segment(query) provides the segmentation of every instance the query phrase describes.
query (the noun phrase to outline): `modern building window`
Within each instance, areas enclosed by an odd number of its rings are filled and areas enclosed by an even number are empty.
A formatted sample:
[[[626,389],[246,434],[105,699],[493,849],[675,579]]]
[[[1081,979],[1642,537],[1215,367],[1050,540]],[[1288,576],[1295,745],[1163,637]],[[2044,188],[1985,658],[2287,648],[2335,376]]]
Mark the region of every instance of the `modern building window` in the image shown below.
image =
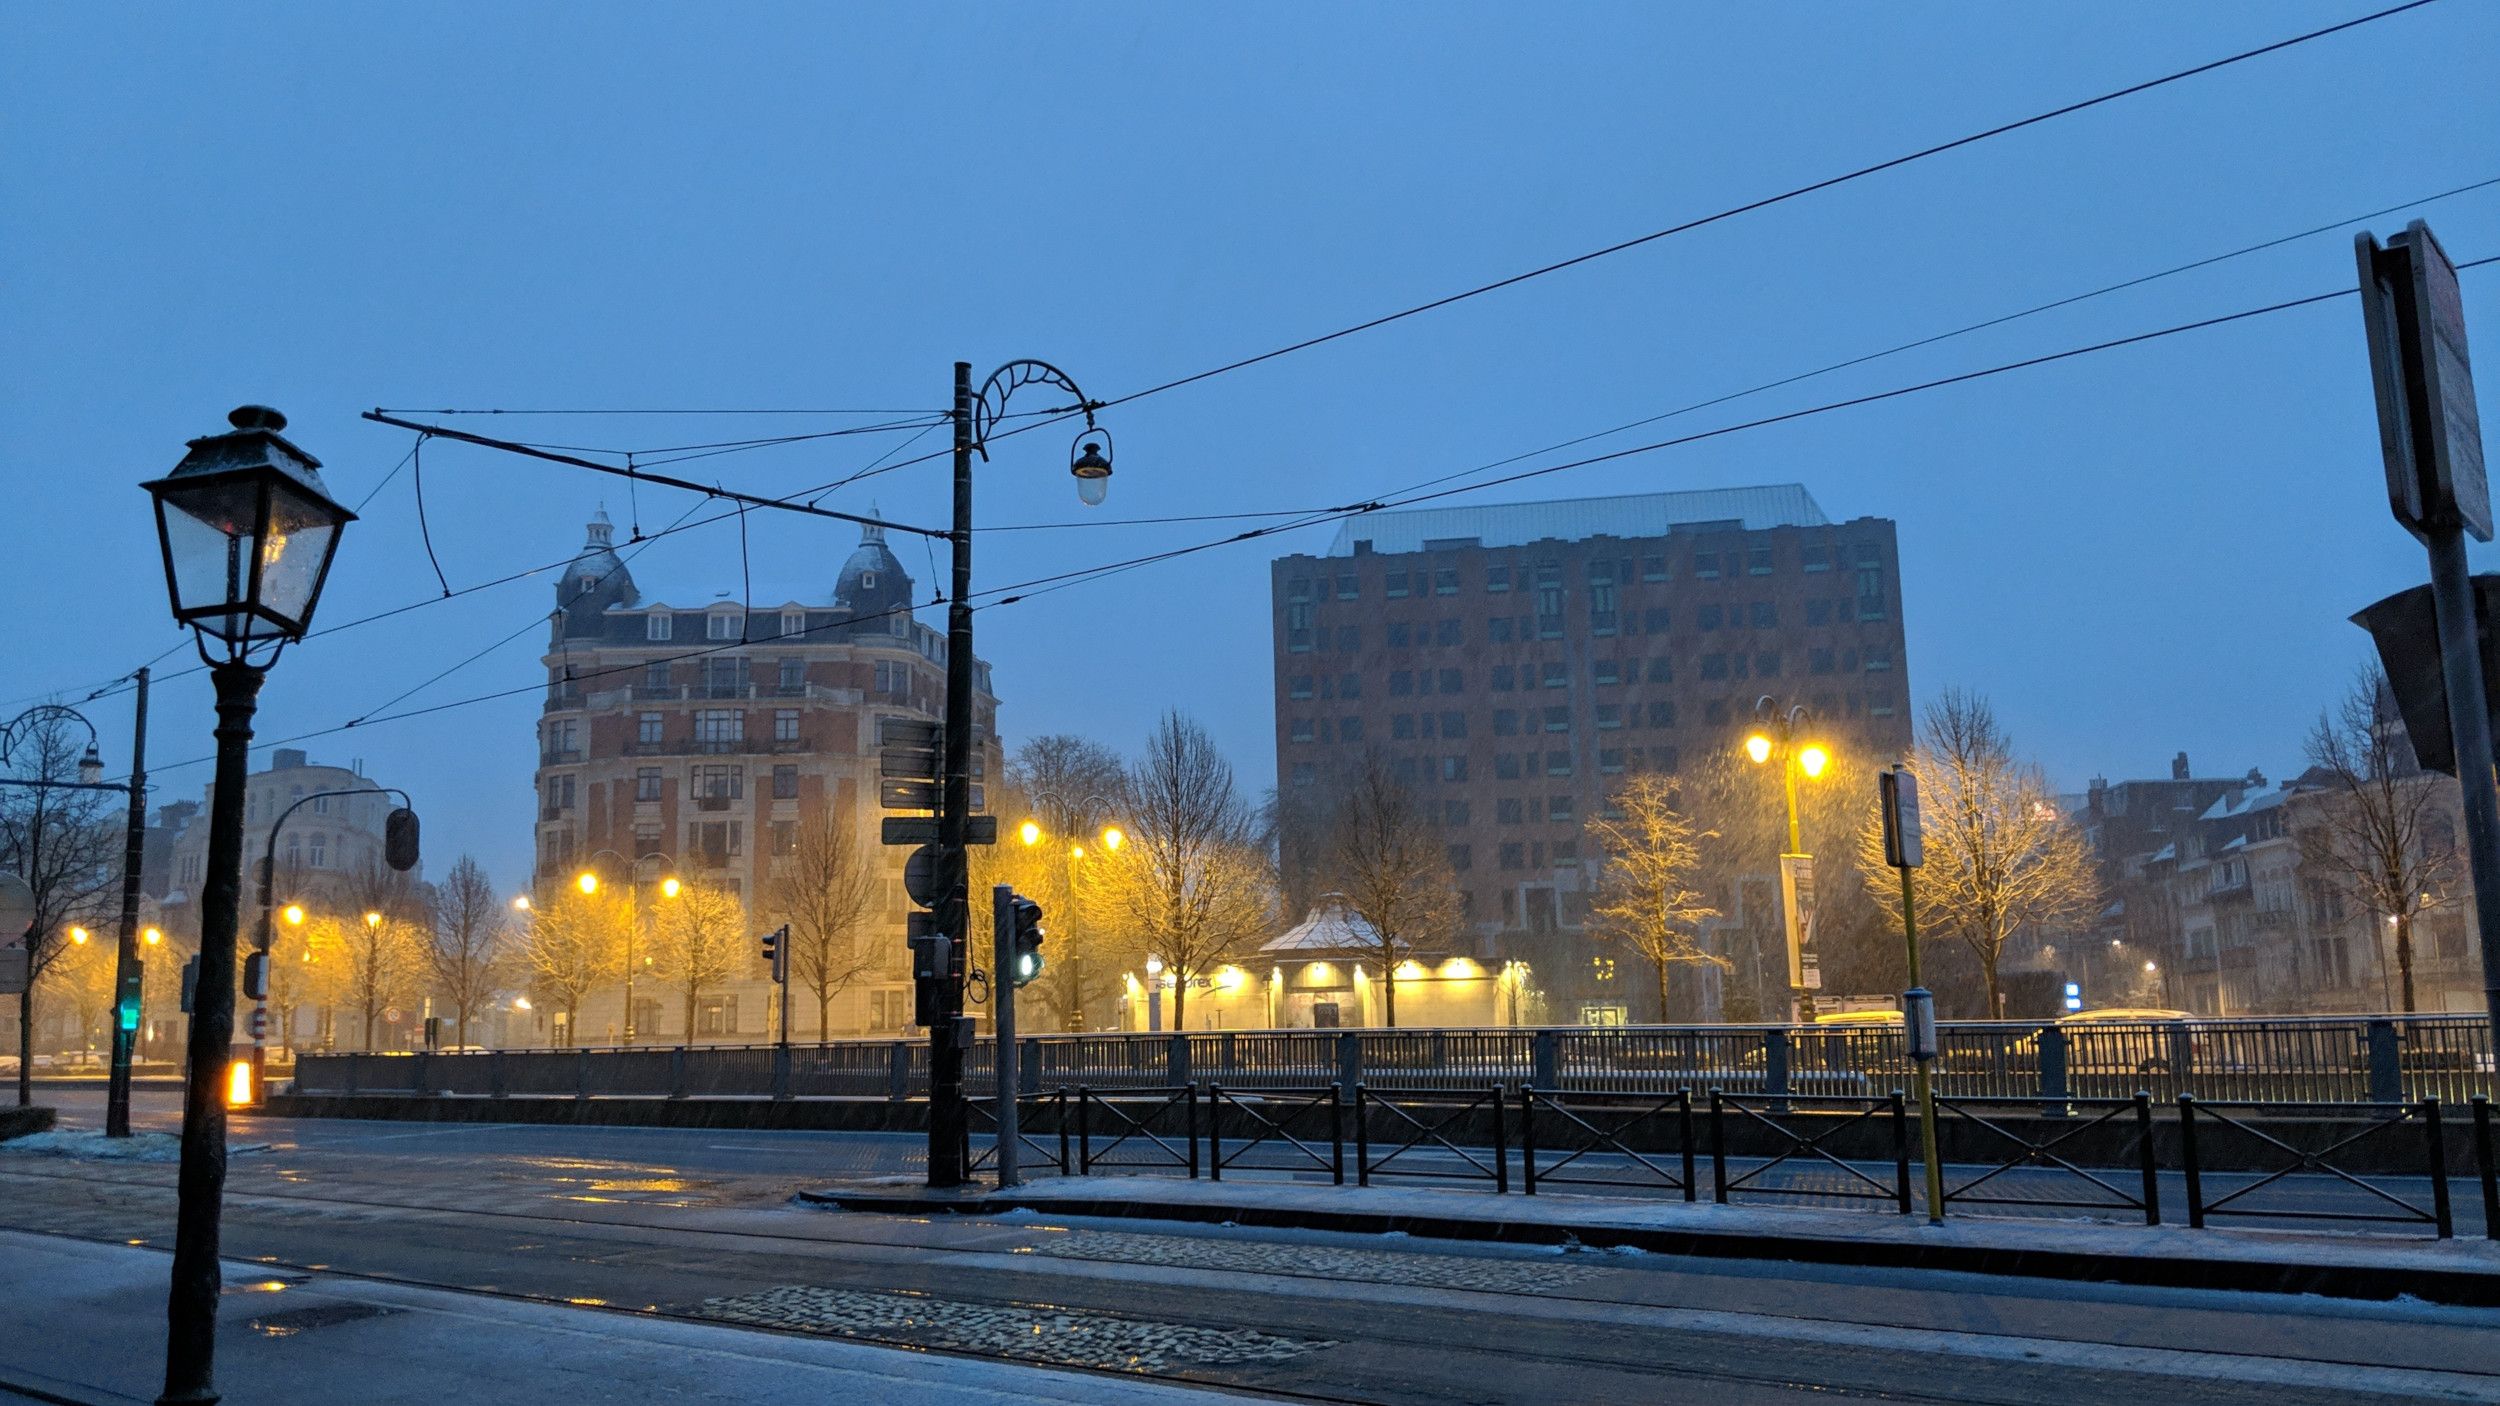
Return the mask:
[[[1400,622],[1387,625],[1387,646],[1393,648],[1407,647],[1410,637],[1410,628],[1406,623]]]
[[[1722,653],[1713,653],[1701,657],[1701,677],[1706,680],[1714,680],[1725,679],[1728,675],[1728,665],[1727,656]]]
[[[1696,628],[1703,631],[1715,631],[1721,627],[1723,614],[1722,607],[1715,603],[1698,607],[1696,614]]]
[[[1747,555],[1747,570],[1749,575],[1762,576],[1773,574],[1773,562],[1772,549],[1767,545],[1749,547]]]
[[[1720,562],[1718,554],[1713,551],[1695,554],[1694,576],[1700,579],[1717,579],[1720,575]]]
[[[1354,574],[1339,574],[1336,579],[1336,597],[1341,600],[1353,600],[1359,598],[1359,577]]]
[[[1572,839],[1552,841],[1549,848],[1549,861],[1556,866],[1573,865],[1578,863],[1577,841]]]
[[[777,800],[796,799],[799,793],[799,768],[793,764],[774,765],[772,772],[772,797]]]
[[[1409,597],[1409,573],[1404,570],[1387,572],[1385,578],[1385,596],[1391,600]]]
[[[724,801],[743,799],[743,767],[729,764],[699,764],[692,769],[693,792],[699,801]]]
[[[1862,668],[1867,672],[1889,671],[1893,666],[1893,653],[1889,647],[1868,647],[1862,654]]]
[[[1592,668],[1593,685],[1600,687],[1614,686],[1621,682],[1621,666],[1619,661],[1611,659],[1593,661]]]
[[[1315,740],[1315,725],[1313,720],[1308,718],[1296,718],[1290,722],[1290,740],[1294,742],[1310,742]]]
[[[1645,554],[1639,558],[1640,579],[1645,582],[1660,582],[1668,579],[1667,559],[1661,554]]]
[[[1392,716],[1392,739],[1397,740],[1411,740],[1415,735],[1415,724],[1414,715],[1410,713],[1399,713]]]
[[[1512,587],[1512,568],[1507,564],[1488,564],[1486,568],[1486,584],[1485,588],[1488,593],[1508,593]]]
[[[741,638],[742,613],[716,612],[706,615],[706,638],[710,640],[729,640]]]
[[[656,802],[662,799],[663,771],[657,767],[637,768],[635,800],[645,802]]]
[[[1307,700],[1313,698],[1313,678],[1309,674],[1290,677],[1288,692],[1289,698],[1293,700]]]
[[[1495,774],[1497,779],[1508,780],[1518,779],[1520,772],[1518,759],[1513,753],[1503,752],[1495,756]]]
[[[1602,703],[1595,706],[1595,723],[1597,728],[1601,730],[1619,729],[1622,725],[1622,710],[1620,705],[1612,703]]]
[[[1389,673],[1389,692],[1392,697],[1410,696],[1414,691],[1413,671],[1400,670]]]
[[[1445,711],[1440,714],[1440,735],[1444,738],[1463,738],[1466,734],[1465,713],[1458,711]]]
[[[1509,643],[1513,637],[1513,621],[1509,616],[1493,618],[1487,621],[1487,638],[1490,643]]]
[[[1463,643],[1464,635],[1464,623],[1456,619],[1446,619],[1436,623],[1434,630],[1434,641],[1439,647],[1454,647]]]
[[[1618,774],[1624,771],[1623,749],[1601,749],[1598,754],[1598,767],[1602,774]]]
[[[673,627],[673,616],[663,612],[646,615],[646,639],[652,641],[666,641],[672,639]]]
[[[645,746],[655,746],[662,743],[664,736],[664,715],[657,712],[643,712],[638,715],[637,726],[637,744]]]
[[[1564,688],[1568,686],[1568,676],[1567,665],[1558,661],[1549,661],[1541,665],[1541,686],[1549,689]]]
[[[1565,705],[1547,706],[1543,711],[1543,731],[1550,733],[1568,732],[1570,726],[1569,717],[1569,708]]]
[[[1358,716],[1348,716],[1339,721],[1339,739],[1346,742],[1360,742],[1363,738],[1364,720]]]
[[[1451,596],[1459,593],[1458,574],[1455,568],[1436,568],[1433,573],[1433,591],[1436,596]]]
[[[1463,671],[1456,669],[1443,669],[1438,672],[1439,690],[1445,694],[1453,694],[1462,692],[1464,688],[1464,680]]]
[[[1574,817],[1573,797],[1566,792],[1549,796],[1547,811],[1547,821],[1554,823],[1566,823],[1572,821]]]
[[[786,858],[797,853],[798,822],[789,820],[774,820],[768,822],[768,854],[775,858]]]
[[[1495,736],[1515,736],[1519,730],[1519,714],[1516,710],[1503,709],[1494,711],[1492,717],[1493,732]]]
[[[1464,782],[1467,778],[1467,759],[1459,754],[1441,757],[1440,770],[1441,780],[1445,782]]]
[[[1649,726],[1656,728],[1672,727],[1676,724],[1677,718],[1676,704],[1671,701],[1653,701],[1648,704],[1647,714]]]
[[[1545,753],[1545,773],[1550,776],[1570,776],[1573,770],[1572,755],[1568,750],[1556,750]]]

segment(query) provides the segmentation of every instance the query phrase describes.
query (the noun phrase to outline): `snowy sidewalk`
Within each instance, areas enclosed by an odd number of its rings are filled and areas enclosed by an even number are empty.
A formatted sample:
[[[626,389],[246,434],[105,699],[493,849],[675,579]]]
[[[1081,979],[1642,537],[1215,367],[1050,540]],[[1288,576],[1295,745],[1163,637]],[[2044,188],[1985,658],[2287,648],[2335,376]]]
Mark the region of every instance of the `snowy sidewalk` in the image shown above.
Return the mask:
[[[2403,1295],[2460,1306],[2500,1307],[2500,1244],[2484,1240],[2125,1225],[1961,1215],[1940,1226],[1893,1214],[1568,1195],[1500,1196],[1485,1191],[1229,1179],[1221,1182],[1152,1176],[1041,1177],[1003,1194],[977,1187],[941,1194],[899,1179],[847,1183],[801,1194],[803,1202],[858,1211],[994,1213],[1022,1209],[1069,1216],[1136,1218],[1536,1244],[1577,1243],[1693,1256],[1943,1270],[2159,1286],[2389,1299]]]
[[[227,1400],[262,1406],[310,1406],[353,1400],[363,1406],[546,1406],[553,1402],[596,1402],[611,1406],[708,1401],[855,1401],[887,1406],[1008,1406],[1008,1402],[1167,1406],[1246,1398],[1096,1375],[635,1315],[227,1263],[216,1379]],[[153,1401],[161,1387],[168,1257],[163,1252],[0,1231],[0,1394],[90,1406]]]

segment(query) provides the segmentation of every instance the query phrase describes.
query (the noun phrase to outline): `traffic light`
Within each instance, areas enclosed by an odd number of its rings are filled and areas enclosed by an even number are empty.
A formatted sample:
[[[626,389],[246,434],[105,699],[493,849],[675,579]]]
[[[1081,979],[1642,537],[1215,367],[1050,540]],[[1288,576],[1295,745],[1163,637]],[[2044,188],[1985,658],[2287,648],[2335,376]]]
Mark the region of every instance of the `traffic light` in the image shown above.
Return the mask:
[[[1010,976],[1014,987],[1021,988],[1036,979],[1044,968],[1044,959],[1041,950],[1045,936],[1041,921],[1044,912],[1038,903],[1019,895],[1010,900],[1009,908],[1012,924],[1010,955],[1011,961]]]
[[[931,1028],[948,1017],[947,1000],[949,982],[956,974],[954,945],[946,935],[937,930],[933,914],[915,912],[908,915],[910,927],[907,940],[911,955],[915,1000],[914,1023]]]
[[[195,955],[186,960],[180,975],[179,1011],[186,1015],[194,1013],[195,995],[197,983],[199,958]]]
[[[761,956],[769,964],[772,980],[777,984],[786,984],[789,978],[789,926],[785,924],[779,928],[761,935]]]

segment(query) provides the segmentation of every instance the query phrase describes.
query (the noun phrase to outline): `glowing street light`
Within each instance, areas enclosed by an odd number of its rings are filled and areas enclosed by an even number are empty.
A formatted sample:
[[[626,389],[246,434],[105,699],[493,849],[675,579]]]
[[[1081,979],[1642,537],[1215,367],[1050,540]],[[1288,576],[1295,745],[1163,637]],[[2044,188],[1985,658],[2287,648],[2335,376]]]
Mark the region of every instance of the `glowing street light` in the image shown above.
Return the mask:
[[[90,940],[90,933],[82,926],[73,926],[70,930],[69,935],[73,945],[84,945]]]
[[[146,945],[153,946],[161,945],[164,939],[164,935],[160,927],[150,926],[143,930],[143,940]]]
[[[305,909],[299,904],[289,903],[282,911],[282,915],[287,923],[292,926],[300,926],[304,923],[306,916]]]
[[[1027,819],[1019,827],[1018,833],[1021,842],[1028,847],[1037,844],[1044,834],[1042,828],[1035,820]]]
[[[1106,850],[1117,852],[1127,840],[1124,831],[1118,826],[1106,826],[1101,833],[1101,839]]]
[[[659,886],[662,896],[669,898],[675,898],[680,895],[682,887],[680,880],[674,876],[664,877]]]
[[[531,908],[531,901],[527,895],[519,895],[512,900],[511,907],[517,912],[528,912]]]
[[[1787,831],[1787,847],[1780,857],[1783,917],[1786,934],[1794,1019],[1811,1021],[1814,1012],[1812,991],[1820,986],[1819,965],[1812,961],[1809,909],[1813,892],[1812,858],[1803,849],[1797,806],[1797,776],[1818,780],[1829,768],[1833,757],[1826,745],[1801,738],[1810,725],[1811,715],[1802,704],[1782,709],[1777,700],[1767,694],[1758,699],[1755,711],[1759,726],[1743,743],[1744,754],[1756,765],[1779,764]]]
[[[576,884],[580,892],[586,895],[595,895],[599,887],[599,878],[595,872],[586,870],[577,875]]]

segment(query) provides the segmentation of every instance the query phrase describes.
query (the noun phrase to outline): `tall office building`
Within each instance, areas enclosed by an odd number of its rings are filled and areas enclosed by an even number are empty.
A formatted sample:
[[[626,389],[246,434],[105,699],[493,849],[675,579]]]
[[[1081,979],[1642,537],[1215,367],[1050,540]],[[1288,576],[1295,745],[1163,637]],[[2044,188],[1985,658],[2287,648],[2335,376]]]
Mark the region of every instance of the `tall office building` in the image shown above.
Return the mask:
[[[1440,818],[1470,923],[1480,938],[1577,929],[1595,857],[1585,852],[1581,828],[1625,774],[1676,770],[1705,748],[1738,746],[1762,694],[1811,707],[1834,742],[1886,757],[1906,747],[1912,731],[1894,523],[1878,517],[1831,523],[1800,484],[1376,513],[1349,520],[1326,555],[1291,555],[1272,562],[1277,787],[1286,808],[1375,746],[1428,797]]]

